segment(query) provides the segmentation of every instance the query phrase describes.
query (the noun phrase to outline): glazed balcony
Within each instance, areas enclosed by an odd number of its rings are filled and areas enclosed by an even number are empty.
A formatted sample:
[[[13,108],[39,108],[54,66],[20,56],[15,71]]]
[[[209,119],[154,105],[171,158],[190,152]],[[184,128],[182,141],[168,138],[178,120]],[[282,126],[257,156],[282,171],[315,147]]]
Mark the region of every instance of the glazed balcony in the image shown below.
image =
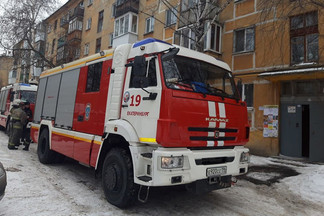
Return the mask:
[[[138,14],[139,8],[139,0],[117,0],[116,3],[116,10],[115,17],[118,17],[123,15],[129,12],[132,12]]]

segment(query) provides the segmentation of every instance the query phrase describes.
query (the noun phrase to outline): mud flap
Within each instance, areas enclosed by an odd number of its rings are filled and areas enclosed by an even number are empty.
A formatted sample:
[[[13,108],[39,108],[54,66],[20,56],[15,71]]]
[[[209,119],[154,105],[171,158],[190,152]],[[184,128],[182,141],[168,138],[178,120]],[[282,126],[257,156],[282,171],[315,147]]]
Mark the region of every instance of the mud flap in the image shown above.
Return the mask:
[[[229,176],[224,176],[217,178],[213,177],[213,179],[208,178],[206,179],[199,180],[192,183],[186,185],[186,189],[190,192],[197,194],[202,194],[207,193],[211,191],[226,188],[231,187],[231,180],[232,176],[231,175]]]

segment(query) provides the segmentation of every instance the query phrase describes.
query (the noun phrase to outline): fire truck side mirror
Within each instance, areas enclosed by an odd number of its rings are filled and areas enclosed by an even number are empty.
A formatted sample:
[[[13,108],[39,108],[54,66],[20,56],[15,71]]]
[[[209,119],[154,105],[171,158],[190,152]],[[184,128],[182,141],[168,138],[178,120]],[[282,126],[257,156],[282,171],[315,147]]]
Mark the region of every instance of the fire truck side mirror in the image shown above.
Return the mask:
[[[165,61],[171,60],[179,51],[181,49],[177,48],[172,48],[170,51],[162,55],[162,60]]]

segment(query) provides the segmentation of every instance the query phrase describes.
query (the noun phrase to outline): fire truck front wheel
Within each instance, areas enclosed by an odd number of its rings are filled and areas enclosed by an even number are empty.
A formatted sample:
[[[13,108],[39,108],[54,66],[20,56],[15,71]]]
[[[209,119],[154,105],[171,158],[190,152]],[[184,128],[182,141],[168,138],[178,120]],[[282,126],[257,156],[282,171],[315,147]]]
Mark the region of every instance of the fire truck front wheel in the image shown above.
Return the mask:
[[[41,131],[40,139],[39,137],[37,151],[38,157],[40,162],[44,164],[49,164],[54,162],[55,158],[55,152],[51,150],[50,151],[49,142],[49,133],[47,128],[46,128]]]
[[[135,200],[137,189],[137,185],[134,183],[132,161],[130,156],[125,149],[118,148],[114,148],[107,154],[103,165],[102,176],[102,180],[103,188],[106,198],[108,202],[120,208],[125,208],[132,204]]]

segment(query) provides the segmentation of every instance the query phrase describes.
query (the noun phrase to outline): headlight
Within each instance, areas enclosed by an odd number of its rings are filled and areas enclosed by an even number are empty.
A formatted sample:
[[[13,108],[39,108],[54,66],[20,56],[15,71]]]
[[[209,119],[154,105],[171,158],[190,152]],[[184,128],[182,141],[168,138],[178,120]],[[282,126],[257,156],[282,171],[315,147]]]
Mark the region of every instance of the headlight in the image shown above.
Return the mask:
[[[183,156],[175,156],[173,157],[161,157],[161,168],[166,169],[183,168],[184,158]]]
[[[243,152],[241,153],[240,162],[245,162],[249,163],[250,161],[250,156],[249,152]]]

